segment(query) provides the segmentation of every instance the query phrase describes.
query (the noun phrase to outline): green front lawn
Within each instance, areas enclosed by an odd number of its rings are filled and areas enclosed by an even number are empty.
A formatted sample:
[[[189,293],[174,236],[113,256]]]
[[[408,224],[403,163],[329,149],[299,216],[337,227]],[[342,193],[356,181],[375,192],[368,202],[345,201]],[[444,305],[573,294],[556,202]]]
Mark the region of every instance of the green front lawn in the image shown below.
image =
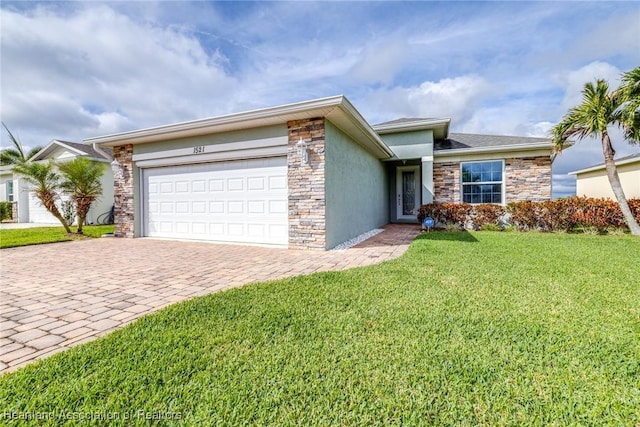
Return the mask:
[[[189,425],[552,425],[603,425],[638,426],[640,419],[640,240],[631,237],[528,233],[441,233],[422,234],[403,257],[380,265],[341,272],[323,273],[255,285],[199,298],[164,309],[106,337],[0,377],[0,414],[48,413],[120,418],[119,425],[148,424],[144,417],[154,416]]]
[[[0,248],[6,248],[38,244],[70,241],[75,239],[82,238],[82,236],[67,235],[63,227],[41,227],[22,229],[0,229]],[[99,225],[95,226],[84,226],[83,231],[84,235],[90,237],[98,237],[108,233],[113,233],[114,229],[114,225]],[[76,227],[72,227],[72,231],[76,232]]]

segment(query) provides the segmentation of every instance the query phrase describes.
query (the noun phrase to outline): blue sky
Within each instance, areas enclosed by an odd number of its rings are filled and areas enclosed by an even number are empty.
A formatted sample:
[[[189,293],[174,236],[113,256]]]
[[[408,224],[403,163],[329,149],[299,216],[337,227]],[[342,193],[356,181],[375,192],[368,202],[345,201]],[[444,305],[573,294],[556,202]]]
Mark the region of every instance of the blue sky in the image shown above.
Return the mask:
[[[371,124],[402,117],[451,117],[453,132],[538,136],[546,136],[567,110],[581,101],[580,91],[586,82],[603,77],[616,87],[621,73],[640,65],[640,2],[151,2],[1,2],[1,118],[26,146],[44,145],[54,138],[76,141],[95,136],[345,93]],[[557,196],[574,192],[574,179],[565,173],[600,162],[602,157],[599,141],[581,141],[554,162],[554,191]],[[622,140],[620,131],[612,130],[614,145],[620,156],[640,151]],[[4,133],[1,140],[3,148],[9,143]]]

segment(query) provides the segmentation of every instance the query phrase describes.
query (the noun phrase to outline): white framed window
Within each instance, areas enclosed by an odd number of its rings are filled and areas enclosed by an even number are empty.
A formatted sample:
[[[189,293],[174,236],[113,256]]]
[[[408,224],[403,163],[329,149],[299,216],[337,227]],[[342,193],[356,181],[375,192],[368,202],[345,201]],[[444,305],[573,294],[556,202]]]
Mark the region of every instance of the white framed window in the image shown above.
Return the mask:
[[[478,204],[483,203],[487,203],[504,204],[504,160],[493,160],[489,161],[461,162],[461,175],[462,201],[466,203]]]
[[[5,191],[6,199],[7,201],[12,202],[14,201],[14,184],[12,180],[8,180],[10,181],[6,181],[5,185],[6,185]]]

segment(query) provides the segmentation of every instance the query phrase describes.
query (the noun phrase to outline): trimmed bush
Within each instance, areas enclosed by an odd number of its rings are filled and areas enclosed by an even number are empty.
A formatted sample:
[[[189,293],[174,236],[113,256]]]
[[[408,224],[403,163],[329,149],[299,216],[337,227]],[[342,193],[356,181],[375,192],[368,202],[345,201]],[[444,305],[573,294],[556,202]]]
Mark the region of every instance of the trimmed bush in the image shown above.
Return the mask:
[[[421,224],[427,216],[434,219],[438,227],[446,227],[450,229],[456,228],[460,229],[464,227],[468,220],[474,205],[464,203],[430,203],[432,204],[422,205],[418,212],[418,219]]]
[[[0,204],[0,221],[3,221],[8,219],[12,219],[13,212],[12,209],[12,202],[6,201],[1,201]]]
[[[511,202],[507,205],[506,210],[510,216],[509,222],[510,220],[511,225],[515,226],[518,231],[526,231],[536,229],[538,226],[538,211],[536,203],[529,201],[519,201],[517,202]]]
[[[504,216],[505,212],[504,206],[492,204],[481,204],[475,206],[473,210],[472,220],[473,222],[474,228],[479,229],[495,230],[500,228],[499,220]]]
[[[549,232],[566,232],[579,231],[593,233],[602,233],[613,230],[627,228],[624,218],[617,202],[612,200],[581,197],[568,198],[539,202],[524,201],[512,202],[505,207],[493,204],[482,204],[474,205],[463,203],[433,203],[421,206],[418,215],[418,219],[421,223],[427,217],[433,217],[437,226],[449,229],[454,228],[468,228],[494,230],[512,226],[521,231],[537,230]],[[631,210],[638,221],[640,221],[640,199],[630,199],[628,202]]]

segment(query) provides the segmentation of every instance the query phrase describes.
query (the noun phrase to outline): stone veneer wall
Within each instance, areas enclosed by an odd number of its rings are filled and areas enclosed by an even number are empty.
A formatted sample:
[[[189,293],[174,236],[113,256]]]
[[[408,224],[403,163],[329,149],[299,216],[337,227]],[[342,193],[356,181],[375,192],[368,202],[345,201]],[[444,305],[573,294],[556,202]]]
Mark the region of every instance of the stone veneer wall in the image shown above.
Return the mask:
[[[505,181],[506,185],[505,192],[506,202],[529,200],[534,201],[551,200],[551,161],[549,156],[535,156],[537,157],[513,158],[505,158]],[[434,202],[461,202],[460,162],[447,162],[445,163],[434,163],[433,177],[434,181]]]
[[[447,162],[445,163],[433,163],[434,202],[438,203],[451,202],[461,202],[460,179],[460,162]]]
[[[122,166],[122,174],[114,170],[114,197],[115,207],[114,211],[115,233],[115,237],[134,237],[134,191],[133,162],[132,158],[133,152],[133,145],[126,145],[114,147],[114,157]]]
[[[287,156],[288,168],[289,249],[313,249],[322,250],[326,249],[325,196],[325,131],[324,118],[312,118],[308,119],[287,122],[288,130],[288,152]],[[301,137],[307,144],[309,152],[309,163],[303,166],[296,146]]]
[[[505,192],[507,202],[527,200],[537,202],[551,199],[552,182],[551,161],[550,156],[537,156],[539,157],[511,158],[505,160],[506,187]]]

